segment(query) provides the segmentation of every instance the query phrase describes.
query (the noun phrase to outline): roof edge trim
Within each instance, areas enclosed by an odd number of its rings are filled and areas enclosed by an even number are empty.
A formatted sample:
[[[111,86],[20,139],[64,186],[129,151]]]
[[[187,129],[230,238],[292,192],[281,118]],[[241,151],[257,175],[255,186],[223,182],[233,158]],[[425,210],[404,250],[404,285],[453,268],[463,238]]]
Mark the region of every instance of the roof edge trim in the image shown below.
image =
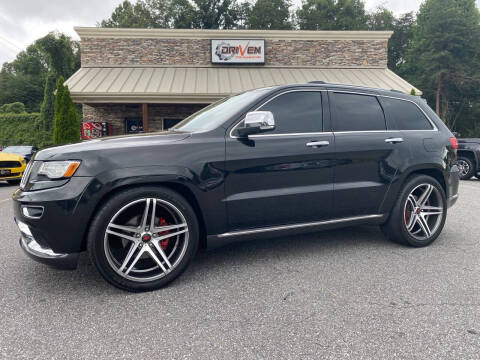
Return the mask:
[[[81,39],[86,38],[158,38],[181,39],[223,39],[227,38],[236,39],[252,38],[269,39],[300,40],[368,40],[387,41],[393,33],[392,31],[318,31],[296,30],[221,30],[199,29],[155,29],[133,28],[110,28],[88,27],[73,27]]]

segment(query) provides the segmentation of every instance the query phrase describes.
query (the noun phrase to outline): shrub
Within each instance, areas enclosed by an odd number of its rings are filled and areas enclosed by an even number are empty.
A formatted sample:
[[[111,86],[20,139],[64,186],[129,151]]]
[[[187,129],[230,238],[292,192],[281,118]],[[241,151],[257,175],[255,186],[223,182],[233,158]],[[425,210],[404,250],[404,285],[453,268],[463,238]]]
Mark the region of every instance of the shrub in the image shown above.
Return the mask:
[[[44,98],[41,106],[40,115],[40,122],[39,124],[42,129],[46,131],[49,131],[53,129],[55,110],[54,108],[55,104],[55,94],[54,94],[56,83],[56,78],[55,74],[51,72],[48,75],[46,79],[44,93]]]
[[[71,99],[70,93],[67,87],[63,85],[64,80],[62,76],[58,79],[55,106],[54,137],[53,141],[56,145],[72,143],[80,141],[80,124],[79,117],[75,105]]]
[[[9,145],[33,145],[38,146],[40,141],[35,125],[39,118],[39,113],[33,113],[31,114],[0,114],[0,145],[4,146]]]
[[[21,114],[26,112],[25,110],[25,106],[23,103],[19,102],[15,102],[10,104],[5,104],[1,106],[0,107],[0,113],[7,114]]]

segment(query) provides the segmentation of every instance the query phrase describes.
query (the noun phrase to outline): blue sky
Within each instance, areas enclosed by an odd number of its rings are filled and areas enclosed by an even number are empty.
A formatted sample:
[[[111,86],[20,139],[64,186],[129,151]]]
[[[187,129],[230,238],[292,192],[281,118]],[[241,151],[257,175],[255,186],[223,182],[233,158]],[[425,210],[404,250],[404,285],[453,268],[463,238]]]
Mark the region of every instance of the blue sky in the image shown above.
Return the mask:
[[[22,50],[36,39],[43,36],[51,31],[56,30],[66,33],[77,39],[73,26],[95,26],[97,22],[109,16],[113,10],[123,0],[47,0],[0,0],[0,67],[3,62],[13,60],[18,52]],[[417,0],[365,0],[367,10],[372,10],[380,5],[384,5],[395,13],[399,14],[410,11],[417,11],[421,1]],[[297,6],[301,4],[301,0],[293,0],[293,4]]]

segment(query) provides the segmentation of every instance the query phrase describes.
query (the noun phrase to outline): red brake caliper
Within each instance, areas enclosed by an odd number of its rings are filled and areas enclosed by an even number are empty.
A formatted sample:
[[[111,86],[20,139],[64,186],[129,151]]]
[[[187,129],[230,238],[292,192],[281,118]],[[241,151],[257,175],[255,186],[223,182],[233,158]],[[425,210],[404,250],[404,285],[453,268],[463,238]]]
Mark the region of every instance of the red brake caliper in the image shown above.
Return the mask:
[[[161,248],[165,251],[168,245],[169,241],[168,237],[167,239],[161,240],[160,243]],[[162,216],[159,220],[159,226],[167,226],[168,224],[164,218]],[[158,235],[161,236],[165,235],[169,233],[169,230],[165,230],[167,231],[159,232]]]

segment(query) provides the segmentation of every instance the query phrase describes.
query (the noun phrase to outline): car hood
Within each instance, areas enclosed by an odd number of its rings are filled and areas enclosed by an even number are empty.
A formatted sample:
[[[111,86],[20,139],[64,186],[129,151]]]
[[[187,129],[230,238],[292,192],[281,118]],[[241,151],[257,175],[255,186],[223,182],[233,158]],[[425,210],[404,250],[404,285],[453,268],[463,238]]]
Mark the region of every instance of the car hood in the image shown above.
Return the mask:
[[[22,162],[24,159],[21,155],[12,153],[8,153],[0,152],[0,161],[17,161]]]
[[[45,149],[36,153],[35,160],[50,160],[75,159],[83,153],[107,150],[133,148],[155,145],[160,145],[180,141],[189,137],[191,133],[171,132],[165,132],[152,133],[133,135],[129,135],[110,137],[85,141],[80,143],[55,147]]]

